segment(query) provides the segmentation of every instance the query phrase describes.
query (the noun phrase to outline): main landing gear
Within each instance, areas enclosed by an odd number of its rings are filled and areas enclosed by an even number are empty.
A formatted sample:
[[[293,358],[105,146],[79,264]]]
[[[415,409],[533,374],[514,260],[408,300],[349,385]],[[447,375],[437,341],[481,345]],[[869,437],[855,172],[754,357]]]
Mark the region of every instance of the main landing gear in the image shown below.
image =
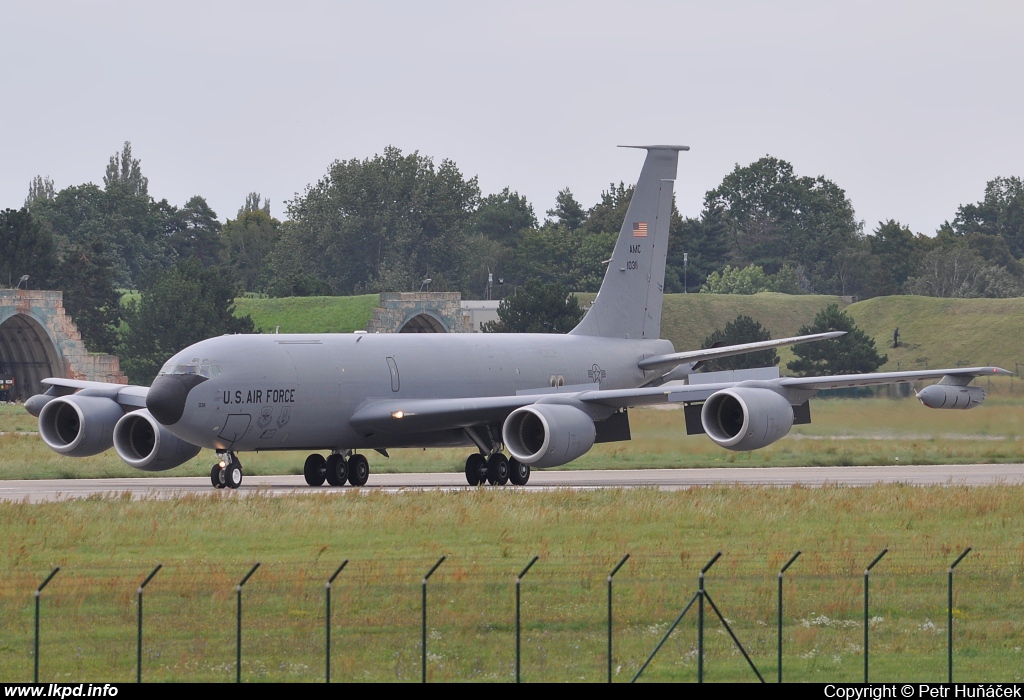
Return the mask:
[[[471,454],[466,460],[465,473],[468,484],[472,486],[480,485],[484,483],[502,486],[510,482],[515,485],[526,485],[530,475],[530,465],[521,463],[515,458],[508,459],[502,453],[498,452],[488,456],[478,453]]]
[[[314,453],[308,456],[304,464],[303,474],[307,484],[311,486],[321,486],[326,482],[332,486],[343,486],[346,482],[354,486],[362,486],[367,483],[370,471],[368,461],[365,456],[347,451],[333,453],[325,459],[322,455]]]
[[[211,468],[211,480],[213,487],[219,489],[224,488],[237,489],[241,484],[243,475],[241,462],[233,452],[218,453],[219,461]]]

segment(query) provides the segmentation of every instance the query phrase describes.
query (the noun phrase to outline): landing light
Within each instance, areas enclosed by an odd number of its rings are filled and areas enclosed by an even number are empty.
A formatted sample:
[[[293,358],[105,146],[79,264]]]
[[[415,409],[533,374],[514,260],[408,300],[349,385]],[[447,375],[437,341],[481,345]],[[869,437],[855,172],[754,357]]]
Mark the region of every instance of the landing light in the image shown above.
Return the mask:
[[[399,410],[392,413],[391,416],[396,419],[400,419],[404,417],[405,414],[404,411]]]
[[[227,465],[225,461],[224,460],[220,460],[217,465],[221,468],[225,468]]]

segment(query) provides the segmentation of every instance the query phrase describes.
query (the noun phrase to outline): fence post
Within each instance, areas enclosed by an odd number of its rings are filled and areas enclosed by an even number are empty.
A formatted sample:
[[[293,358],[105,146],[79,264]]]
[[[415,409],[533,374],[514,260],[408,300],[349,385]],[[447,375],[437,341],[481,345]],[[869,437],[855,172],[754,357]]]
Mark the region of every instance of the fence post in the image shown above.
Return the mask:
[[[162,567],[162,562],[158,564],[139,586],[137,590],[138,612],[137,651],[137,683],[141,683],[141,678],[143,623],[143,589],[157,573]]]
[[[534,556],[524,569],[520,573],[515,580],[516,602],[516,617],[515,622],[516,644],[516,683],[520,683],[521,657],[521,635],[520,614],[521,610],[520,601],[520,587],[522,579],[539,558],[538,556]]]
[[[242,588],[247,581],[260,566],[260,562],[254,563],[254,565],[236,587],[237,599],[237,615],[236,638],[236,682],[241,684],[241,640],[242,618]]]
[[[887,547],[866,567],[864,574],[864,682],[869,683],[869,575],[870,571],[882,558],[888,551]]]
[[[34,594],[35,600],[35,622],[34,667],[34,683],[39,683],[39,655],[40,599],[42,591],[50,581],[59,571],[61,567],[55,567],[42,583],[39,585]]]
[[[959,556],[948,568],[948,603],[947,612],[948,670],[948,683],[953,684],[953,569],[972,551],[972,547],[968,547]]]
[[[612,631],[613,627],[612,620],[612,581],[614,576],[631,556],[627,553],[614,568],[607,578],[608,590],[608,682],[612,684],[613,670],[613,640]]]
[[[778,666],[777,677],[780,684],[783,682],[783,598],[783,574],[796,560],[800,556],[802,552],[798,550],[786,563],[780,570],[778,574]]]
[[[325,646],[325,682],[330,684],[331,638],[331,587],[333,582],[345,567],[349,560],[345,559],[329,579],[325,585],[326,597],[325,622],[326,627]]]
[[[698,579],[698,683],[703,683],[703,669],[704,651],[703,647],[704,637],[704,599],[705,595],[704,582],[705,574],[721,556],[723,552],[719,551],[700,571]]]
[[[427,683],[427,672],[426,668],[427,662],[427,653],[426,649],[427,641],[427,582],[430,577],[436,570],[446,559],[446,555],[442,555],[439,559],[422,579],[422,682]]]

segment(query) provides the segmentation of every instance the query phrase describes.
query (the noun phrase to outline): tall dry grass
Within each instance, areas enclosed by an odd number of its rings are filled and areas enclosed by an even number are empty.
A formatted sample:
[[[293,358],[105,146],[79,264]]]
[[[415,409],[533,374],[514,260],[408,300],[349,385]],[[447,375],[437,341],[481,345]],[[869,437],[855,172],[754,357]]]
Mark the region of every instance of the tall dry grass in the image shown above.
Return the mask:
[[[513,578],[534,554],[541,559],[523,581],[523,674],[526,681],[602,680],[604,672],[606,575],[625,552],[632,557],[615,578],[617,680],[629,679],[697,588],[697,572],[717,550],[725,554],[707,575],[708,589],[765,675],[774,675],[776,573],[796,549],[805,552],[786,576],[786,677],[792,680],[857,681],[862,675],[862,576],[864,567],[884,547],[891,549],[872,576],[872,680],[940,681],[945,679],[945,569],[967,545],[976,548],[957,572],[957,680],[1019,681],[1024,671],[1024,547],[1020,507],[1024,486],[936,487],[879,486],[866,488],[696,488],[679,492],[640,490],[528,492],[484,489],[457,493],[338,493],[278,498],[214,493],[165,502],[99,498],[52,504],[0,504],[5,546],[0,551],[0,680],[29,680],[32,667],[32,591],[54,565],[63,568],[43,594],[41,676],[46,681],[132,680],[135,672],[135,588],[157,561],[166,566],[146,590],[145,679],[228,681],[234,678],[235,584],[256,560],[263,565],[244,588],[244,675],[247,680],[315,681],[323,678],[324,581],[343,558],[351,561],[333,588],[335,630],[332,675],[337,681],[418,681],[421,577],[441,554],[449,556],[428,586],[430,677],[434,681],[512,680],[514,659]],[[694,680],[696,619],[689,615],[644,676],[648,680]],[[717,623],[708,622],[707,680],[750,680],[754,678]]]

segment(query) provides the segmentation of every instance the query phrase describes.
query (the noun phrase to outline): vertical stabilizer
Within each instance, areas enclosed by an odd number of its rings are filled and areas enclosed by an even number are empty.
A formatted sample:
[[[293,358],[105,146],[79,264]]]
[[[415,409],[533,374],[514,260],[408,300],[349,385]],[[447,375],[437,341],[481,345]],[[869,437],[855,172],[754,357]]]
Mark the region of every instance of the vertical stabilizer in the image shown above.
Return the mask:
[[[592,307],[571,334],[636,339],[656,339],[660,337],[660,323],[670,220],[673,198],[673,186],[677,170],[678,152],[690,149],[686,146],[665,146],[641,146],[647,151],[647,156],[632,197],[601,287]]]

